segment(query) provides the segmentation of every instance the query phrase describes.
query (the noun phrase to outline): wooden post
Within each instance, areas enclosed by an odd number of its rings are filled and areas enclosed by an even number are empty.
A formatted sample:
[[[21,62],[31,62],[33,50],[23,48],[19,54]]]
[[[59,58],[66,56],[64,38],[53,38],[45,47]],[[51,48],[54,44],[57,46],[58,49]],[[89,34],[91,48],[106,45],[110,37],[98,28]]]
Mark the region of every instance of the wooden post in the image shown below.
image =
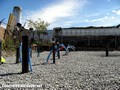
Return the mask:
[[[54,38],[52,38],[52,42],[53,52],[53,64],[55,64],[55,42]]]
[[[16,63],[17,63],[21,62],[19,60],[20,55],[19,51],[19,47],[17,48],[16,49]]]
[[[109,44],[107,44],[106,49],[106,56],[109,56]]]
[[[58,55],[58,59],[60,59],[60,50],[58,50],[59,48],[59,41],[57,41],[57,48],[58,52],[57,57]]]
[[[26,73],[29,72],[29,68],[28,59],[29,54],[28,49],[28,36],[22,36],[22,73]]]

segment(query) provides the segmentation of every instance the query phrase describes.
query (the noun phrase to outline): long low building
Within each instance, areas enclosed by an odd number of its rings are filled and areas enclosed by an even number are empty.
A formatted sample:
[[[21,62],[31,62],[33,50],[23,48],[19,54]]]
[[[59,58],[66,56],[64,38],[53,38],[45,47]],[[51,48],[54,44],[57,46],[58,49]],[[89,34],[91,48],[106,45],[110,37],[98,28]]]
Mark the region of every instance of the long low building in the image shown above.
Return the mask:
[[[92,26],[88,27],[79,27],[63,28],[54,28],[54,36],[55,38],[59,38],[60,42],[61,42],[67,45],[68,44],[72,44],[76,46],[77,47],[83,48],[84,46],[87,50],[87,48],[105,48],[105,46],[109,43],[110,43],[110,47],[117,48],[119,47],[120,43],[120,30],[119,26],[103,27],[95,27]]]
[[[108,35],[106,36],[111,35],[120,35],[120,29],[118,28],[98,28],[92,29],[94,28],[87,29],[89,28],[84,29],[86,28],[81,29],[73,28],[63,28],[62,31],[62,36],[104,36]]]

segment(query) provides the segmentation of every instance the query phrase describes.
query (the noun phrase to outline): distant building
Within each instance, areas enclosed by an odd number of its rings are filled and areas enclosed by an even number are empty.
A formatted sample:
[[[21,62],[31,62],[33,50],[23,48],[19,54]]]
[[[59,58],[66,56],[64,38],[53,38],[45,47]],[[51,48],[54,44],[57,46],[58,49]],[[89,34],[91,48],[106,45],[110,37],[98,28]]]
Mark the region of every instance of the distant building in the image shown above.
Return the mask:
[[[47,30],[48,36],[47,38],[50,40],[53,38],[53,30]]]
[[[54,36],[55,38],[59,38],[60,42],[61,42],[67,45],[68,44],[72,44],[76,46],[77,47],[87,47],[94,48],[96,47],[105,48],[106,44],[110,42],[111,41],[113,42],[109,45],[112,47],[115,47],[120,46],[120,30],[119,26],[102,27],[96,27],[90,26],[88,27],[79,27],[63,28],[54,28]]]

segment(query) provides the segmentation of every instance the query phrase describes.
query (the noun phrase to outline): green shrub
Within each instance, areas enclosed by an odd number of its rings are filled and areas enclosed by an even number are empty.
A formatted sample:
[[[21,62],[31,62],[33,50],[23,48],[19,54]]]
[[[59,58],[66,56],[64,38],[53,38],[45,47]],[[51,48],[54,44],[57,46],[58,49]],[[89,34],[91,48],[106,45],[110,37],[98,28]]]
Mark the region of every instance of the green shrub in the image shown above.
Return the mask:
[[[10,37],[6,39],[5,44],[5,49],[12,50],[13,51],[15,49],[14,44],[14,42],[12,38]]]
[[[2,40],[2,50],[4,50],[5,46],[5,42],[6,41]]]

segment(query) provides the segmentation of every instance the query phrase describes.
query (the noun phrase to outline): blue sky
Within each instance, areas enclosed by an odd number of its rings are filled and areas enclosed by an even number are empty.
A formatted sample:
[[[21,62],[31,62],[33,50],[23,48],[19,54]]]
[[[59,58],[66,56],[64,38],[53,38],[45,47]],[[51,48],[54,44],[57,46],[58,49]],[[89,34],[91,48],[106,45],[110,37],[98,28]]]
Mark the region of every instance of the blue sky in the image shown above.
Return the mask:
[[[36,20],[39,18],[50,23],[50,25],[48,28],[48,29],[52,29],[55,27],[73,27],[92,26],[112,26],[120,24],[120,0],[0,0],[0,20],[4,18],[5,18],[4,22],[8,22],[9,13],[11,13],[13,9],[14,6],[18,6],[22,7],[22,22],[23,24],[27,21],[25,20],[28,19]]]

